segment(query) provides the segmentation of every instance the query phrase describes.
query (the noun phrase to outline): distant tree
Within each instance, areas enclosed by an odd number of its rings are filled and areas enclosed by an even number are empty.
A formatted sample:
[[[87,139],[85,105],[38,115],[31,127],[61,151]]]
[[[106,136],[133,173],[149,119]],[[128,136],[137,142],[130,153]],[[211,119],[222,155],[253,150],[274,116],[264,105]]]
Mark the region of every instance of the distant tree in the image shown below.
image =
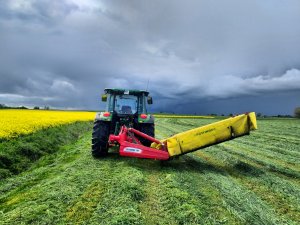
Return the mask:
[[[49,106],[45,106],[44,108],[45,110],[49,110],[51,108]]]
[[[4,104],[0,104],[0,109],[6,108],[6,105]]]
[[[221,114],[221,116],[224,116],[224,114]]]
[[[261,113],[257,113],[257,117],[261,117],[263,115]]]
[[[18,107],[14,106],[8,106],[4,104],[0,104],[0,109],[29,109],[27,107],[23,106],[16,106]]]
[[[39,106],[34,106],[34,108],[32,109],[39,110],[40,109]]]
[[[292,116],[290,115],[282,115],[280,114],[276,116],[279,118],[292,118]],[[296,117],[296,116],[295,115],[295,117]]]
[[[294,114],[296,118],[300,118],[300,107],[297,107],[294,112]]]
[[[231,113],[228,115],[231,117],[234,115]]]

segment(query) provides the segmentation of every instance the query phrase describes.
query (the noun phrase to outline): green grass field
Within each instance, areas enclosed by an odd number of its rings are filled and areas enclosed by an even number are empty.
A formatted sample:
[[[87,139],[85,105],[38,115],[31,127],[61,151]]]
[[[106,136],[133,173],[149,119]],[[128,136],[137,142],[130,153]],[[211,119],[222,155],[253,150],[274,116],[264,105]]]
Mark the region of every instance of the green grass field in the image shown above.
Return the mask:
[[[0,224],[186,224],[300,224],[300,120],[292,119],[268,119],[258,121],[259,130],[252,132],[250,136],[243,137],[195,152],[165,163],[150,160],[120,157],[116,152],[111,153],[107,158],[99,160],[92,158],[90,152],[91,131],[84,131],[78,141],[61,147],[56,152],[42,156],[39,160],[32,164],[28,170],[0,181]],[[156,137],[160,139],[182,131],[213,122],[218,119],[199,119],[157,118],[156,123]]]

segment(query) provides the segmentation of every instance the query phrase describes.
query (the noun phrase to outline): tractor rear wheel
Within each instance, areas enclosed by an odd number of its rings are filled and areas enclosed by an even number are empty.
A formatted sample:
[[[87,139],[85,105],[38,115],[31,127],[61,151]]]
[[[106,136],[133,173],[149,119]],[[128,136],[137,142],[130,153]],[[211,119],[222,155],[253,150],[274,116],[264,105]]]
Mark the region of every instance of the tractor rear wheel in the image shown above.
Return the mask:
[[[110,132],[110,123],[108,122],[101,121],[95,120],[94,123],[93,131],[92,136],[92,148],[91,152],[94,157],[103,157],[107,155],[108,153],[108,140]]]
[[[148,123],[150,124],[144,123],[146,124],[139,124],[139,131],[140,131],[152,137],[156,136],[155,135],[155,128],[153,123]],[[150,146],[152,142],[148,140],[143,138],[139,138],[142,144],[148,147],[150,147]]]

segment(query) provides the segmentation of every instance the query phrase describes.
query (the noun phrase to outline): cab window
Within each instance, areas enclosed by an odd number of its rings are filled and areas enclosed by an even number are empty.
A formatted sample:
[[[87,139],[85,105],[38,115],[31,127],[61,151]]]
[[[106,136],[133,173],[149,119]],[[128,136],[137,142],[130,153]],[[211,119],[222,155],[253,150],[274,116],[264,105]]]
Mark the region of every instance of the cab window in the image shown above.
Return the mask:
[[[119,114],[135,114],[137,111],[137,106],[138,100],[137,96],[131,95],[117,95],[115,98],[115,106],[114,110]]]

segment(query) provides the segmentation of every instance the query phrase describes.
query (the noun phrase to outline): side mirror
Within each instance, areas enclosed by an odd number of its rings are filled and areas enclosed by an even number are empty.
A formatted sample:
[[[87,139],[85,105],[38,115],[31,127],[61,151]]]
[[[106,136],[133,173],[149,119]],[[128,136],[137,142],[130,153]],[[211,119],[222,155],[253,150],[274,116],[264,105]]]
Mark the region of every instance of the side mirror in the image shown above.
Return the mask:
[[[108,95],[104,94],[102,96],[102,101],[105,102],[107,101],[107,96]]]
[[[149,104],[153,104],[153,101],[151,96],[148,96],[147,99],[147,103]]]

